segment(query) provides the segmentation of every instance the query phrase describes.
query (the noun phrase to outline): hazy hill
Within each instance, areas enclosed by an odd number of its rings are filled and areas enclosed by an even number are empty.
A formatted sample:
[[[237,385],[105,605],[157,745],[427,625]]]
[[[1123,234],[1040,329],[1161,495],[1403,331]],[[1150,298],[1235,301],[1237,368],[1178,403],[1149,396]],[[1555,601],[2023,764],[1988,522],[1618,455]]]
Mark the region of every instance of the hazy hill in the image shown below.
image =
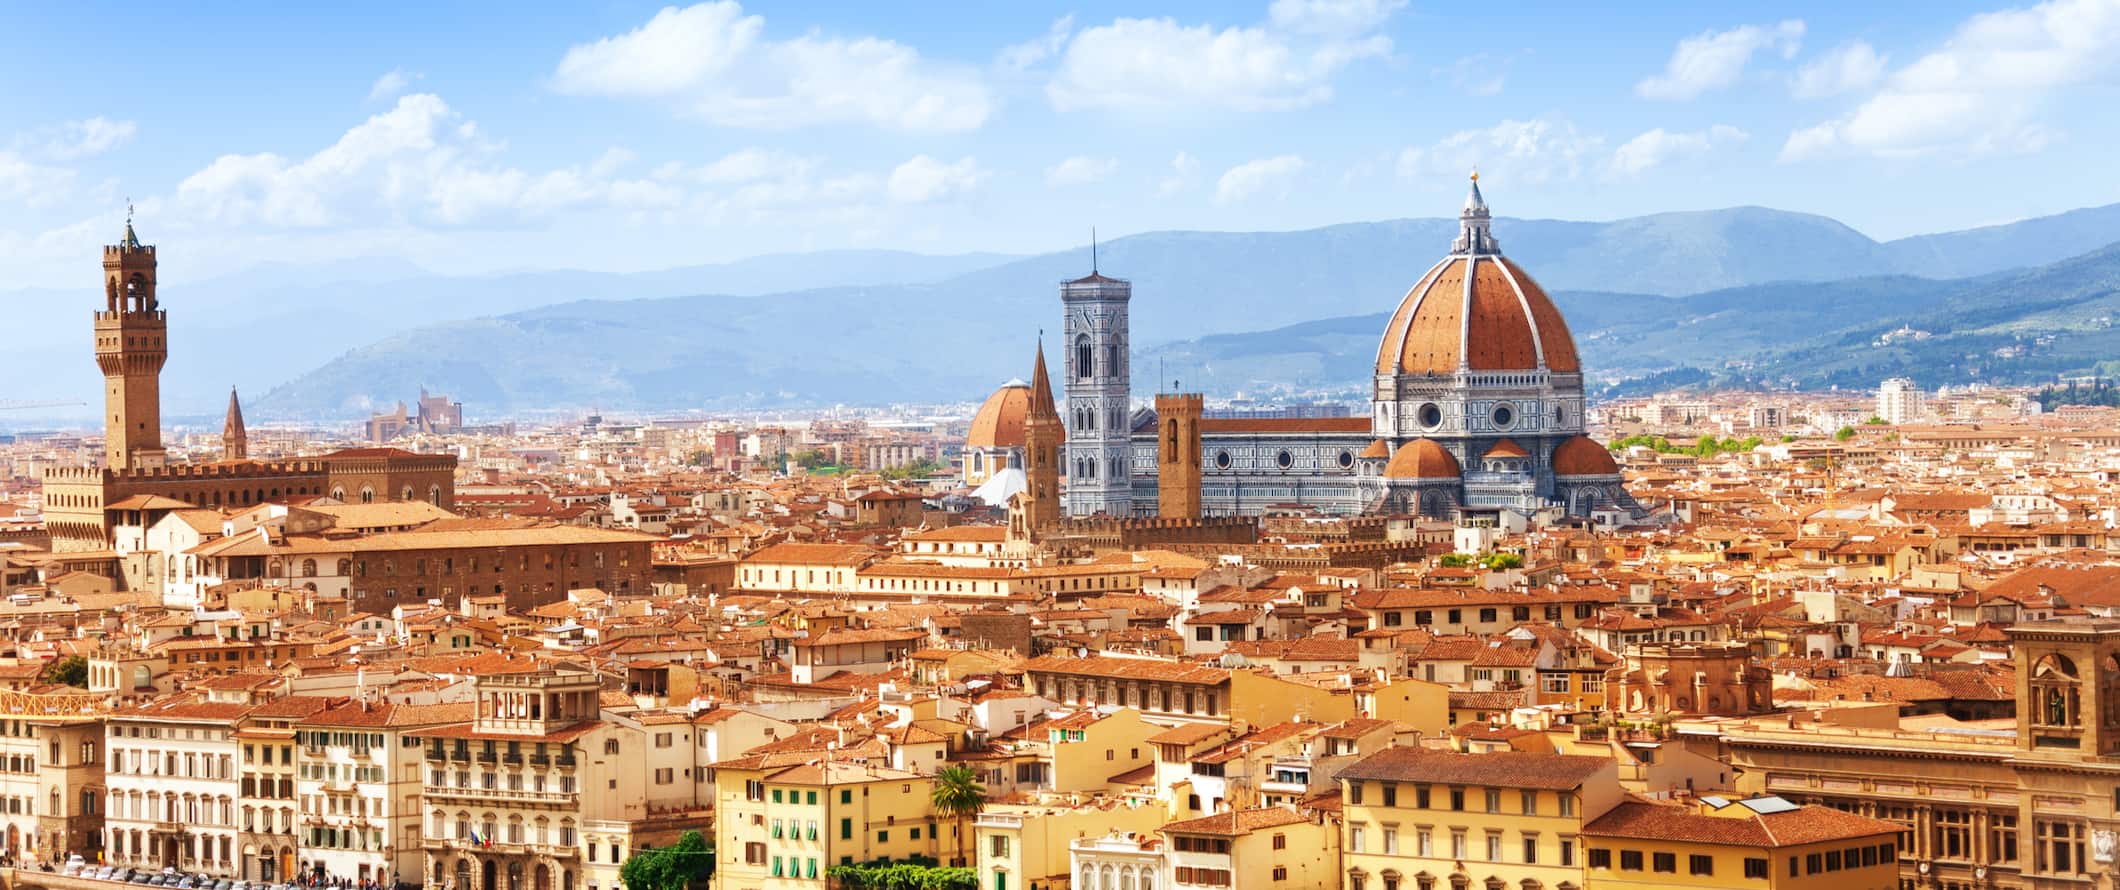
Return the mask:
[[[1594,378],[1620,392],[1680,380],[1778,387],[1870,387],[1885,376],[1906,375],[1926,386],[1976,381],[2041,382],[2063,373],[2120,371],[2120,243],[2030,270],[1940,281],[1906,276],[1882,276],[1821,283],[1777,283],[1719,290],[1684,298],[1563,291],[1555,294]],[[1264,391],[1282,385],[1359,392],[1366,384],[1386,317],[1384,313],[1319,320],[1268,330],[1210,336],[1149,349],[1136,364],[1184,369],[1191,379],[1215,392]]]
[[[442,276],[397,259],[367,258],[320,264],[267,264],[196,284],[165,280],[160,297],[170,312],[172,351],[164,376],[165,414],[219,413],[231,384],[253,397],[341,352],[426,324],[507,313],[547,304],[588,299],[617,300],[702,293],[759,294],[854,284],[902,284],[945,279],[1014,258],[997,254],[934,256],[883,250],[845,250],[757,257],[733,262],[630,274],[560,270],[477,276]],[[0,311],[8,319],[9,339],[0,364],[54,369],[32,386],[24,384],[4,398],[98,400],[99,380],[89,349],[88,317],[99,305],[96,267],[84,268],[82,288],[0,291]],[[416,393],[378,388],[372,395],[386,403]],[[163,244],[165,256],[182,245]],[[74,412],[94,417],[94,408]]]
[[[1038,329],[1059,327],[1055,283],[1086,271],[1090,258],[1080,249],[1002,263],[934,283],[828,288],[758,296],[574,302],[495,317],[412,329],[349,353],[273,391],[259,406],[266,413],[338,415],[424,383],[494,411],[595,405],[612,408],[731,407],[976,397],[1022,370]],[[1829,219],[1753,207],[1710,212],[1661,214],[1609,223],[1503,220],[1495,225],[1506,249],[1558,295],[1595,370],[1608,380],[1690,368],[1735,377],[1785,374],[1776,357],[1832,334],[1931,311],[1947,297],[1989,283],[1984,279],[1931,280],[1895,272],[1939,250],[1974,268],[1985,244],[1994,263],[2039,258],[2010,252],[2030,241],[2058,245],[2063,239],[1990,230],[1881,245]],[[1360,386],[1380,323],[1360,318],[1388,310],[1423,269],[1441,254],[1455,227],[1449,220],[1402,220],[1281,233],[1154,232],[1109,242],[1100,253],[1103,270],[1133,279],[1137,378],[1177,377],[1218,392]],[[2091,213],[2064,226],[2081,232],[2120,215]],[[2050,229],[2065,225],[2050,218],[2016,225]]]
[[[410,395],[422,383],[464,398],[473,413],[593,405],[617,408],[806,404],[903,398],[971,398],[1023,370],[1024,354],[1040,328],[1058,328],[1055,283],[1088,270],[1086,249],[1021,258],[980,255],[933,257],[884,251],[829,251],[629,275],[559,271],[473,277],[436,276],[399,261],[354,261],[318,267],[268,266],[218,281],[166,287],[174,347],[164,386],[170,415],[214,414],[232,383],[257,400],[260,415],[342,416]],[[1614,372],[1705,361],[1697,353],[1815,332],[1832,301],[1927,290],[1908,276],[1984,274],[2063,258],[2091,239],[2120,240],[2120,204],[2000,226],[1879,243],[1829,218],[1752,207],[1652,215],[1603,223],[1502,219],[1495,226],[1504,247],[1554,293],[1591,292],[1563,298],[1593,358],[1609,346]],[[1136,347],[1384,312],[1447,246],[1455,220],[1413,219],[1268,233],[1157,232],[1120,239],[1103,247],[1103,271],[1133,279]],[[44,384],[10,398],[97,398],[83,321],[95,298],[83,291],[0,293],[0,304],[24,333],[3,358],[7,364],[52,369]],[[1332,348],[1291,364],[1336,380]],[[1649,299],[1688,295],[1683,312],[1637,310]],[[1697,327],[1672,342],[1680,318]],[[1834,288],[1771,282],[1842,282]]]

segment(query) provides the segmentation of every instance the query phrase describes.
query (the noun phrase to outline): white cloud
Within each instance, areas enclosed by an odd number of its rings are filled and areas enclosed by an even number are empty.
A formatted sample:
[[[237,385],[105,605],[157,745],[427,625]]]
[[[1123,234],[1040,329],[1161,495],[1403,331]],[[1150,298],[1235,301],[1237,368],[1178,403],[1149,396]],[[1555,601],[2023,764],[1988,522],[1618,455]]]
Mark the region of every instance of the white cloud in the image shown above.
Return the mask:
[[[1406,0],[1273,0],[1269,8],[1269,20],[1275,27],[1295,32],[1334,35],[1358,35],[1379,27],[1406,4]]]
[[[1748,25],[1724,31],[1707,31],[1680,41],[1663,73],[1641,80],[1636,87],[1637,94],[1648,99],[1687,100],[1709,91],[1729,86],[1737,81],[1754,55],[1763,50],[1778,51],[1785,59],[1794,55],[1806,30],[1805,22],[1791,19],[1772,26]]]
[[[1673,132],[1658,128],[1644,132],[1615,149],[1608,168],[1609,175],[1619,178],[1632,177],[1682,157],[1707,153],[1714,148],[1740,143],[1749,138],[1748,134],[1738,128],[1726,125],[1716,125],[1703,130],[1686,132]]]
[[[1428,146],[1406,148],[1399,156],[1397,166],[1399,176],[1410,179],[1463,176],[1477,167],[1485,178],[1529,184],[1573,178],[1580,174],[1585,157],[1600,148],[1603,140],[1579,133],[1573,125],[1565,120],[1537,119],[1523,121],[1505,120],[1490,128],[1458,131]]]
[[[1792,79],[1792,93],[1798,98],[1820,98],[1873,87],[1878,82],[1886,66],[1886,59],[1866,42],[1857,40],[1838,48],[1801,68]]]
[[[222,155],[178,184],[176,196],[179,212],[228,227],[255,225],[296,228],[358,225],[387,221],[456,225],[483,221],[498,215],[539,215],[576,207],[652,208],[673,206],[681,196],[674,188],[650,180],[618,178],[617,172],[632,160],[629,152],[610,150],[591,164],[531,173],[492,162],[493,149],[477,140],[477,128],[432,94],[403,95],[393,107],[351,128],[334,143],[301,161],[272,153]]]
[[[26,133],[15,140],[18,149],[48,159],[65,161],[97,156],[129,142],[137,133],[137,124],[128,120],[116,120],[98,116],[39,128]]]
[[[47,207],[60,202],[71,190],[75,176],[74,171],[64,168],[37,164],[13,152],[0,150],[0,202],[17,202],[32,207]]]
[[[966,193],[976,188],[987,176],[972,157],[967,156],[953,163],[944,163],[924,154],[910,159],[894,169],[888,178],[886,188],[890,199],[903,203],[924,203]]]
[[[399,67],[381,75],[372,85],[368,95],[368,102],[379,102],[391,100],[402,94],[423,75],[406,71]]]
[[[1073,156],[1045,169],[1044,175],[1046,184],[1053,187],[1062,187],[1089,184],[1101,181],[1116,171],[1119,162],[1112,158],[1096,158],[1085,156]]]
[[[1032,40],[1005,47],[998,55],[998,65],[1004,70],[1019,72],[1029,69],[1057,55],[1064,47],[1073,30],[1073,14],[1068,14],[1052,22],[1045,34]]]
[[[2110,77],[2120,56],[2120,4],[2110,0],[2052,0],[2032,7],[1976,15],[1960,25],[1941,47],[1892,72],[1875,93],[1848,115],[1791,132],[1780,158],[1792,162],[1846,153],[1895,158],[1941,154],[1968,156],[2036,151],[2056,137],[2052,129],[2037,118],[2042,105],[2058,89]]]
[[[677,102],[684,111],[725,126],[777,128],[836,123],[855,123],[914,130],[965,130],[980,127],[991,111],[991,96],[975,72],[927,62],[912,47],[876,37],[841,38],[812,33],[782,42],[764,39],[762,17],[745,14],[735,0],[721,0],[683,8],[667,7],[635,31],[569,48],[553,76],[553,87],[563,92],[590,96],[657,97]]]
[[[1218,28],[1211,25],[1183,25],[1170,18],[1123,18],[1078,32],[1068,43],[1059,68],[1046,90],[1050,103],[1060,111],[1111,108],[1145,111],[1214,108],[1242,111],[1281,111],[1313,106],[1332,98],[1332,77],[1354,61],[1390,55],[1391,39],[1371,31],[1403,4],[1386,0],[1284,0],[1273,5],[1268,25]]]
[[[1235,166],[1226,171],[1217,182],[1215,201],[1219,204],[1229,204],[1244,200],[1269,189],[1285,195],[1290,180],[1307,166],[1304,159],[1298,155],[1290,154],[1252,160]]]
[[[1171,173],[1159,183],[1158,194],[1164,196],[1169,196],[1190,188],[1197,181],[1200,165],[1198,159],[1183,151],[1178,151],[1171,161]]]

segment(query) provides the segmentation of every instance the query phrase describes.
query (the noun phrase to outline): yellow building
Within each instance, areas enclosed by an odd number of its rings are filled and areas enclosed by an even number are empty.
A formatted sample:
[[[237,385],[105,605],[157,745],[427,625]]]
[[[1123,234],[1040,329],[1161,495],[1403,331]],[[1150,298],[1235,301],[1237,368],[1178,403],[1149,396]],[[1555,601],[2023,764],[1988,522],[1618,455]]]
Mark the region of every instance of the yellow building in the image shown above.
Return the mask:
[[[955,852],[954,842],[940,837],[931,804],[931,777],[873,764],[825,760],[817,751],[748,755],[714,764],[717,868],[714,880],[717,890],[781,890],[826,887],[826,871],[831,865],[863,863],[879,859],[905,860],[917,856],[936,858]]]
[[[1439,737],[1447,733],[1449,728],[1449,685],[1410,677],[1406,677],[1361,688],[1356,693],[1357,707],[1362,716],[1382,720],[1389,720],[1415,727],[1426,737]]]
[[[1350,690],[1333,691],[1246,670],[1229,670],[1160,659],[1102,656],[1080,658],[1047,655],[1024,663],[1024,689],[1055,701],[1092,705],[1109,704],[1138,709],[1146,720],[1167,725],[1191,722],[1222,724],[1238,718],[1258,727],[1300,719],[1330,723],[1354,717],[1354,697]]]
[[[1143,835],[1151,834],[1164,824],[1164,808],[1145,801],[1120,801],[1104,799],[1077,805],[1026,805],[990,804],[975,818],[976,868],[981,890],[1045,890],[1067,886],[1070,869],[1070,841],[1095,837],[1114,831]]]
[[[1155,746],[1148,741],[1163,731],[1163,727],[1142,720],[1137,710],[1121,709],[1108,714],[1095,710],[1080,711],[1041,725],[1046,734],[1042,751],[1050,765],[1044,790],[1060,792],[1087,792],[1104,790],[1115,776],[1152,764],[1156,754]]]
[[[1164,825],[1160,832],[1168,839],[1172,881],[1174,887],[1194,886],[1260,888],[1317,888],[1337,885],[1338,831],[1332,826],[1287,806],[1230,811]]]
[[[1339,770],[1343,808],[1341,852],[1347,890],[1411,890],[1415,888],[1504,886],[1512,890],[1541,890],[1582,885],[1581,835],[1586,824],[1617,806],[1623,799],[1614,761],[1608,758],[1513,752],[1466,754],[1392,746]]]
[[[1898,825],[1824,807],[1796,805],[1772,796],[1741,800],[1704,796],[1693,806],[1624,801],[1583,828],[1585,890],[1670,890],[1674,888],[1773,888],[1777,890],[1894,890],[1899,884],[1897,856]]]

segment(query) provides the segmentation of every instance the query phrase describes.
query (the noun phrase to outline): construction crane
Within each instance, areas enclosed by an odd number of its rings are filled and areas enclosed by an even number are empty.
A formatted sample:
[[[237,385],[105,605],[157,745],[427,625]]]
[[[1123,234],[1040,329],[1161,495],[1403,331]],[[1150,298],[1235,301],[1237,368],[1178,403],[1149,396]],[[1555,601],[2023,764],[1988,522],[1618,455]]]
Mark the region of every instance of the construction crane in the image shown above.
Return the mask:
[[[58,407],[86,406],[86,402],[61,400],[32,401],[18,400],[0,400],[0,410],[23,410]]]

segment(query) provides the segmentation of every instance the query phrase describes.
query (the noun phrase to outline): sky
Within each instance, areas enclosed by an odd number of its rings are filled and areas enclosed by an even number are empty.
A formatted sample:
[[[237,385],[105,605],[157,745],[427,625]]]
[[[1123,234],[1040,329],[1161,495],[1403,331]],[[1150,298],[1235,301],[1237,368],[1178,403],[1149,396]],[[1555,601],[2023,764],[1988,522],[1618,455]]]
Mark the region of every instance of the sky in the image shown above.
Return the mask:
[[[1497,215],[1587,220],[1752,204],[1829,215],[1879,239],[1989,224],[2120,201],[2111,146],[2120,143],[2120,1],[1740,4],[1424,3],[1417,0],[1274,0],[1258,3],[708,3],[680,6],[589,0],[578,3],[160,4],[0,2],[0,288],[92,286],[101,245],[115,240],[131,202],[143,239],[160,244],[166,280],[200,280],[261,264],[399,259],[450,275],[551,268],[638,271],[825,248],[1039,252],[1137,232],[1171,229],[1272,230],[1453,213],[1473,166]]]

